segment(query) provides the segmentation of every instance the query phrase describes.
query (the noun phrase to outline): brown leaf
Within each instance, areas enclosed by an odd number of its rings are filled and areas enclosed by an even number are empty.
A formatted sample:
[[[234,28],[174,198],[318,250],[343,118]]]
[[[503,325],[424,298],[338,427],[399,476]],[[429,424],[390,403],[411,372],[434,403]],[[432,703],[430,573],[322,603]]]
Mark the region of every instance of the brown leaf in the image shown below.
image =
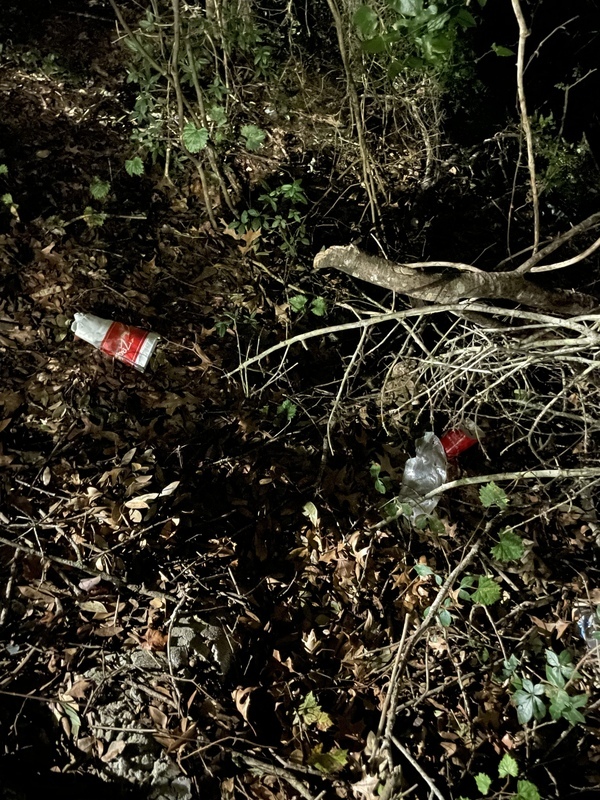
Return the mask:
[[[152,628],[148,628],[145,633],[144,638],[140,644],[142,649],[156,652],[161,651],[165,651],[167,647],[168,635],[162,631]]]
[[[95,635],[104,638],[109,638],[120,634],[124,630],[122,626],[108,625],[93,630]]]
[[[248,711],[252,692],[256,690],[256,685],[251,687],[239,687],[232,691],[232,697],[235,703],[237,709],[244,721],[248,722]]]
[[[80,679],[73,684],[73,686],[62,696],[63,698],[76,700],[84,698],[89,688],[94,685],[93,681],[85,679]]]
[[[122,740],[117,740],[111,742],[108,747],[101,759],[104,763],[108,763],[122,753],[126,745],[126,742]]]
[[[168,753],[173,752],[189,743],[194,742],[196,738],[196,732],[197,726],[195,722],[186,730],[180,732],[176,731],[170,734],[157,733],[153,737],[166,748]]]
[[[161,710],[154,706],[149,706],[149,714],[153,722],[160,728],[166,730],[168,726],[168,716]]]

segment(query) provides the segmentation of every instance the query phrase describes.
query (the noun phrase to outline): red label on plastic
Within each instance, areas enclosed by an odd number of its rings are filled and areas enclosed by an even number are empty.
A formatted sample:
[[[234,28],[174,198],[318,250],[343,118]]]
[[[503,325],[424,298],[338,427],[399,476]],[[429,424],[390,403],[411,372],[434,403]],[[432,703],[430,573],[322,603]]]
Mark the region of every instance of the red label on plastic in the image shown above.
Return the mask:
[[[128,326],[118,322],[113,322],[107,332],[102,342],[100,349],[106,354],[114,357],[123,362],[135,365],[139,356],[140,351],[148,333],[141,329],[134,327]]]
[[[448,458],[453,458],[477,443],[477,439],[470,436],[462,430],[452,430],[443,435],[440,441]]]

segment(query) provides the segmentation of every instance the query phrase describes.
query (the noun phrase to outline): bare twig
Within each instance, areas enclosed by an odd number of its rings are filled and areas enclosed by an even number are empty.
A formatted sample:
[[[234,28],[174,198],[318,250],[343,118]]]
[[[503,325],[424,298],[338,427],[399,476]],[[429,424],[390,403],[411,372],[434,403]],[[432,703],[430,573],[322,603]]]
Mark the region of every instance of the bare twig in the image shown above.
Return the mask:
[[[569,259],[559,262],[553,264],[537,266],[532,267],[530,271],[533,273],[538,273],[558,270],[570,266],[583,260],[589,256],[600,247],[600,236],[591,246],[581,253]]]
[[[155,598],[177,602],[178,598],[171,594],[148,589],[142,585],[130,584],[118,577],[86,565],[56,556],[53,556],[46,553],[42,554],[34,549],[0,536],[0,543],[8,546],[20,551],[36,557],[44,561],[48,561],[80,571],[90,575],[99,577],[103,580],[121,589],[125,589],[134,594],[140,594]]]
[[[420,497],[420,502],[432,498],[452,489],[464,486],[483,484],[491,482],[508,481],[517,481],[534,478],[539,479],[565,479],[588,478],[600,476],[600,468],[588,467],[584,468],[560,469],[536,469],[513,472],[499,473],[467,477],[448,482]],[[395,516],[391,516],[372,526],[371,530],[381,530],[400,516],[400,511]]]
[[[367,193],[371,215],[371,221],[376,224],[379,212],[370,166],[370,155],[364,133],[364,125],[358,95],[352,74],[345,43],[342,18],[336,0],[326,0],[334,20],[340,53],[346,77],[349,98],[356,129],[362,164],[364,187]]]
[[[329,448],[330,453],[334,453],[333,445],[331,439],[331,430],[335,420],[335,416],[345,387],[347,383],[354,365],[361,352],[367,332],[367,328],[362,328],[360,339],[356,347],[349,364],[340,383],[338,391],[328,418],[326,430],[326,438]]]
[[[239,753],[233,753],[234,760],[240,761],[246,764],[251,770],[260,774],[266,774],[275,776],[284,780],[306,800],[313,800],[313,797],[306,785],[288,770],[282,767],[270,764],[266,762],[245,754]]]
[[[110,3],[120,24],[132,43],[138,51],[157,72],[164,77],[168,77],[167,71],[157,63],[147,51],[138,38],[133,32],[126,22],[119,8],[116,4],[114,0],[109,0]]]
[[[408,750],[396,737],[392,736],[391,740],[397,748],[423,779],[429,787],[431,793],[440,800],[445,800],[444,796],[424,770]]]
[[[533,253],[537,251],[540,238],[540,223],[539,200],[535,166],[535,159],[533,145],[533,138],[530,121],[528,114],[524,86],[525,43],[529,33],[519,0],[511,0],[513,8],[519,27],[519,37],[517,59],[517,86],[521,121],[526,141],[528,166],[530,178],[534,219],[534,234]]]
[[[572,238],[577,235],[600,225],[600,212],[596,212],[581,222],[574,226],[568,231],[554,238],[551,242],[520,265],[515,271],[522,274],[530,271],[538,263]]]
[[[444,312],[458,313],[462,314],[472,311],[494,316],[508,316],[518,319],[532,320],[555,327],[560,326],[584,335],[591,335],[594,342],[600,337],[581,324],[578,320],[600,320],[600,315],[589,314],[567,320],[547,314],[519,309],[501,309],[470,301],[462,303],[407,309],[400,311],[377,315],[347,323],[317,329],[293,336],[242,362],[238,367],[225,375],[229,378],[283,349],[287,350],[293,345],[310,339],[344,331],[355,330],[370,326],[414,317],[427,316]]]
[[[397,680],[391,698],[388,716],[386,721],[385,734],[386,738],[391,738],[397,712],[397,700],[401,684],[400,680],[404,669],[414,647],[428,629],[435,621],[437,613],[457,578],[472,562],[481,548],[483,542],[483,538],[474,543],[467,553],[449,575],[441,587],[425,618],[409,639],[400,660],[397,672]]]

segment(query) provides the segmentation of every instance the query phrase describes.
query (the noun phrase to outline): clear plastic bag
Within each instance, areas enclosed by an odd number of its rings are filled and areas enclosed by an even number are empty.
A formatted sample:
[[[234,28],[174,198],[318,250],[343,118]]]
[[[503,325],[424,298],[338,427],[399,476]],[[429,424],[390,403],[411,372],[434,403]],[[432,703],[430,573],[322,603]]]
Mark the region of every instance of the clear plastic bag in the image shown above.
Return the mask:
[[[411,512],[407,515],[413,524],[420,516],[429,516],[438,504],[439,496],[434,497],[423,500],[424,496],[443,485],[447,478],[448,463],[446,454],[441,441],[434,433],[428,432],[415,442],[416,452],[414,457],[407,460],[404,471],[400,493],[398,499],[400,504],[410,506]]]
[[[589,650],[600,647],[600,605],[593,610],[589,609],[578,618],[577,623],[581,637],[585,642]]]

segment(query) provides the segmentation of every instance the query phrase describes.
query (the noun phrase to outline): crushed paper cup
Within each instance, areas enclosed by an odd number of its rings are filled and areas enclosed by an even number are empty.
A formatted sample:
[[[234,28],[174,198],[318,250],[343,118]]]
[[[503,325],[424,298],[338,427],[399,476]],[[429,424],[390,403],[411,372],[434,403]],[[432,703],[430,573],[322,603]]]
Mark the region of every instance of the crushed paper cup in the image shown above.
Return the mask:
[[[75,335],[105,353],[143,372],[146,368],[159,340],[158,334],[146,331],[136,327],[104,319],[91,314],[76,313],[71,328]]]
[[[442,436],[440,440],[445,452],[447,458],[453,458],[472,446],[477,444],[478,440],[463,430],[459,429],[449,431]]]

